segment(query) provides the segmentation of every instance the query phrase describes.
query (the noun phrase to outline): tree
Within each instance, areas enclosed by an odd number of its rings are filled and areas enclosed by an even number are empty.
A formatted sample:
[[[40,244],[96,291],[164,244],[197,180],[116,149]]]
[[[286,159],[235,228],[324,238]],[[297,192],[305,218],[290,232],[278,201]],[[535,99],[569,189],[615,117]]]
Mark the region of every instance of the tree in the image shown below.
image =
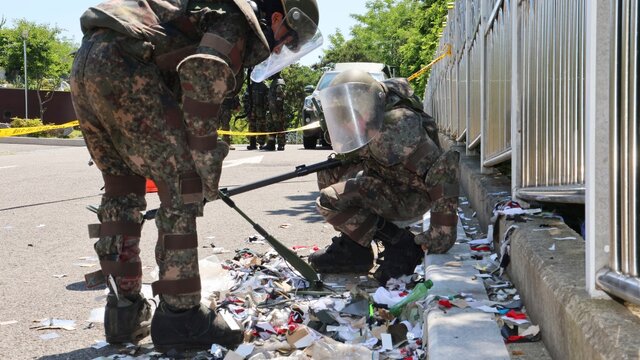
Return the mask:
[[[15,84],[19,84],[25,80],[21,77],[24,72],[23,33],[27,31],[28,35],[26,40],[27,50],[27,64],[28,88],[37,90],[40,106],[40,115],[41,119],[46,109],[46,103],[51,100],[53,95],[52,91],[59,87],[61,83],[69,78],[73,57],[73,51],[77,48],[71,41],[60,36],[61,29],[44,25],[40,25],[23,19],[16,21],[13,28],[0,28],[0,67],[5,68],[7,80]]]
[[[423,1],[409,0],[369,0],[366,5],[367,11],[364,15],[350,15],[359,22],[351,29],[351,39],[345,40],[344,36],[338,31],[334,34],[329,36],[330,48],[326,50],[320,64],[325,65],[338,62],[359,61],[382,62],[397,69],[397,76],[408,77],[435,59],[441,31],[447,14],[447,0],[427,0]],[[416,79],[413,83],[416,94],[423,96],[427,76],[425,75]]]
[[[286,84],[285,114],[289,114],[290,119],[299,119],[301,110],[303,106],[304,99],[307,95],[304,91],[304,87],[307,85],[315,85],[322,74],[322,70],[315,70],[310,67],[302,65],[296,63],[284,69],[281,73],[281,75]]]

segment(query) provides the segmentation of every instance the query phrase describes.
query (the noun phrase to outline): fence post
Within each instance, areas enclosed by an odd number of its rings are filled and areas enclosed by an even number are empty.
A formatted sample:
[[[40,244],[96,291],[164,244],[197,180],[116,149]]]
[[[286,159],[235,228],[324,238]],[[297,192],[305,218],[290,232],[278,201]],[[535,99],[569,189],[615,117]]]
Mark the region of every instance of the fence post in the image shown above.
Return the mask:
[[[586,192],[585,196],[586,230],[585,241],[586,289],[593,298],[605,296],[603,292],[596,289],[596,272],[608,264],[611,223],[610,158],[610,105],[611,61],[612,31],[611,2],[603,1],[586,1],[586,35],[585,103],[586,108],[585,115],[586,134],[585,145],[586,154],[585,177]]]

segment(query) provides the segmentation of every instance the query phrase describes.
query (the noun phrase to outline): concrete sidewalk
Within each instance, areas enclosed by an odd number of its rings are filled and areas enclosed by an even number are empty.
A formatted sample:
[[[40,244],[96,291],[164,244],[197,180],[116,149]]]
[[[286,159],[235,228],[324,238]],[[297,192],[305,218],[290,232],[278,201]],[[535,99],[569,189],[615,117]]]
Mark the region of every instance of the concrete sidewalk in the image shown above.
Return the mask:
[[[637,307],[610,298],[596,299],[589,296],[585,289],[585,240],[560,220],[527,215],[527,222],[517,222],[518,229],[511,235],[511,261],[507,269],[509,277],[518,290],[532,322],[540,325],[543,342],[553,359],[640,359],[640,320]],[[481,174],[479,155],[466,156],[464,147],[455,145],[451,140],[441,135],[441,142],[445,148],[457,148],[461,153],[461,187],[467,192],[471,205],[475,209],[482,228],[486,230],[492,216],[493,206],[498,202],[510,198],[511,182],[506,176]],[[500,219],[495,230],[497,234],[496,239],[503,239],[505,230],[515,222]],[[570,240],[558,240],[564,238],[574,238]],[[494,243],[496,249],[500,244]]]

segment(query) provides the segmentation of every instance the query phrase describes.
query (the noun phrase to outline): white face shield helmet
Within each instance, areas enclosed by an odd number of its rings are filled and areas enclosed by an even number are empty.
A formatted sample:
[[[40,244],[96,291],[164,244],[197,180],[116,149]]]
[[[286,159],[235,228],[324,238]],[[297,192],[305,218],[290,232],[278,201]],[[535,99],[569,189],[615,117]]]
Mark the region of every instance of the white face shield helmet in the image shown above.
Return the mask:
[[[259,64],[255,66],[251,74],[251,79],[255,82],[262,82],[274,74],[280,71],[287,66],[297,61],[305,55],[322,45],[323,41],[323,37],[317,25],[303,12],[299,8],[293,7],[287,14],[281,23],[280,27],[275,33],[286,33],[281,40],[286,42],[276,45],[280,47],[280,52],[272,52],[268,58]],[[288,31],[279,31],[283,26],[288,27]]]
[[[354,82],[349,82],[326,88],[319,93],[324,115],[334,151],[338,153],[347,153],[358,149],[366,145],[379,134],[383,122],[385,109],[385,95],[379,85]]]

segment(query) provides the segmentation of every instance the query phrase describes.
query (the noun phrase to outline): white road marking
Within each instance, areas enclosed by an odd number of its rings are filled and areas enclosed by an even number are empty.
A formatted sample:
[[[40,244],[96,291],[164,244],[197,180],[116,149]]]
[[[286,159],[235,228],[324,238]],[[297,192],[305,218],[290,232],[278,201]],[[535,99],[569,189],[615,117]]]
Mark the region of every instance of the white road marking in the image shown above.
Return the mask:
[[[255,156],[241,159],[233,160],[224,160],[222,168],[225,168],[237,166],[245,164],[260,164],[264,156],[260,155],[262,156]]]

